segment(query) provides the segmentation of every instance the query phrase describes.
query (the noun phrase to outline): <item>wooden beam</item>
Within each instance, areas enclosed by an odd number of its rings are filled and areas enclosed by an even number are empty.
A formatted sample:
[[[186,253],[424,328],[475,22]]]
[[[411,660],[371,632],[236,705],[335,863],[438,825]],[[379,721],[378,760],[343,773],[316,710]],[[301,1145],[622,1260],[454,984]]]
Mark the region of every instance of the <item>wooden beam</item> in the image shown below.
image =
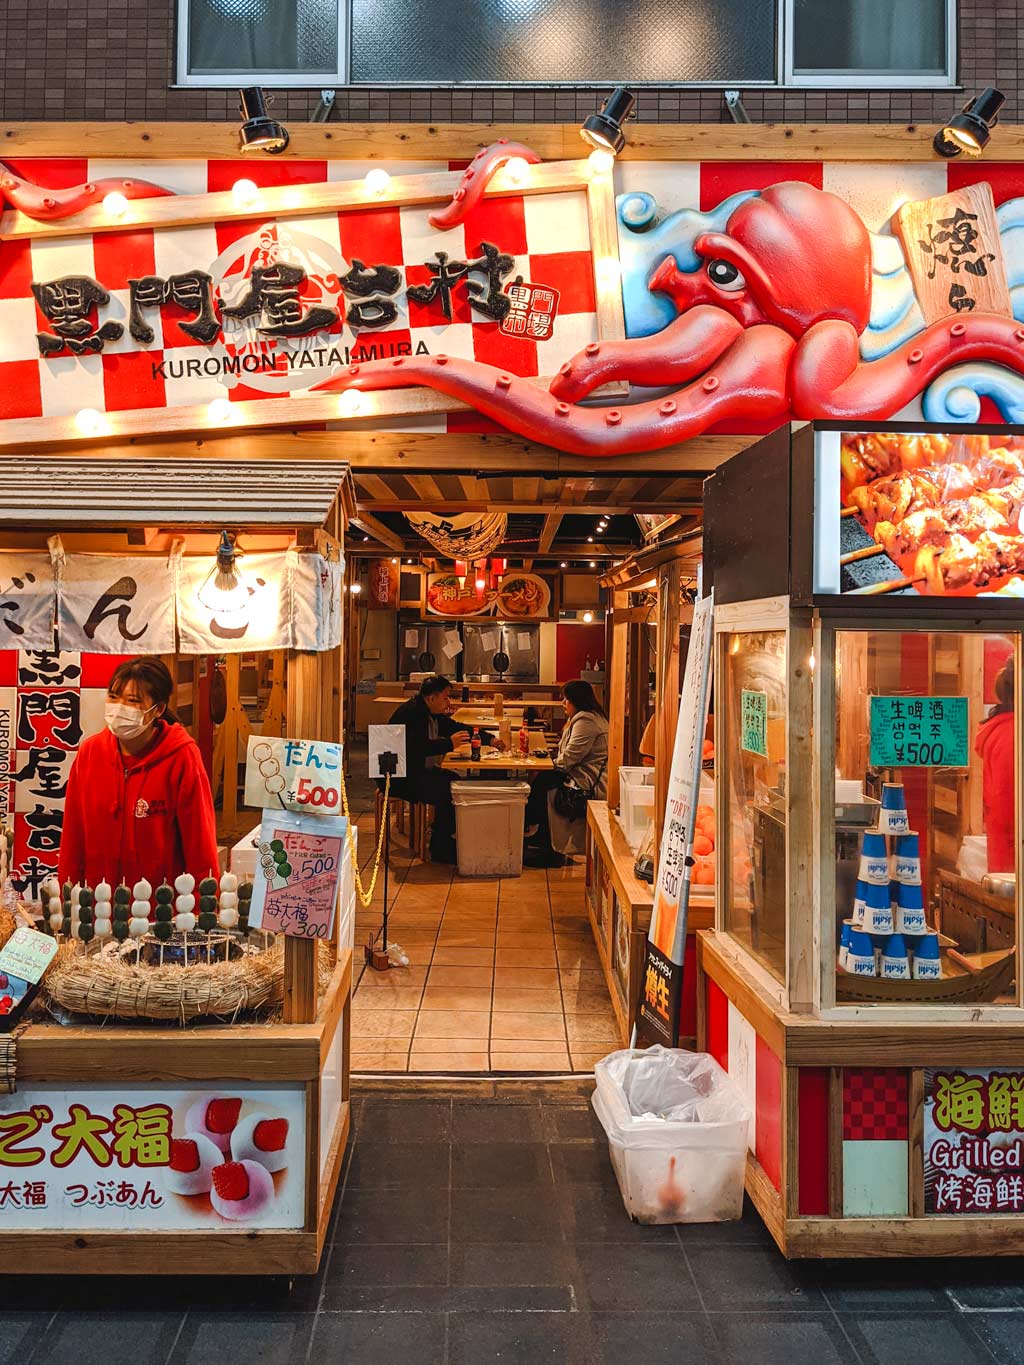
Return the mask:
[[[533,503],[475,500],[468,502],[445,500],[412,500],[390,493],[386,495],[358,497],[358,506],[374,512],[421,512],[428,508],[435,513],[453,514],[466,511],[499,512],[520,515],[536,515],[553,519],[557,526],[566,514],[579,514],[580,509],[572,505]],[[613,515],[637,512],[695,515],[702,512],[703,502],[692,497],[687,500],[651,500],[647,502],[622,504],[601,503],[586,509],[586,513]],[[363,484],[365,479],[360,474],[358,483]]]
[[[620,157],[624,160],[706,161],[761,161],[936,162],[932,141],[934,126],[908,124],[663,124],[632,122],[627,125],[627,144]],[[500,137],[513,136],[547,158],[572,158],[585,154],[577,123],[492,124],[484,123],[295,123],[289,124],[290,142],[280,159],[383,161],[467,159]],[[238,159],[237,126],[231,121],[212,122],[9,122],[0,127],[6,157],[82,157],[129,160]],[[986,164],[1024,161],[1024,127],[1002,123],[986,150]],[[956,96],[950,91],[951,109]]]
[[[562,512],[546,514],[543,526],[538,542],[538,551],[543,554],[550,551],[562,519]]]
[[[385,546],[404,553],[405,547],[405,542],[399,534],[391,530],[370,513],[361,510],[351,519],[353,524]]]
[[[420,507],[424,503],[428,503],[432,507],[445,501],[440,488],[434,478],[430,475],[409,473],[404,476],[412,487],[420,501]]]
[[[564,454],[521,437],[503,433],[404,433],[376,430],[361,419],[343,430],[325,430],[323,421],[297,422],[292,414],[275,428],[268,411],[275,403],[258,403],[268,425],[244,432],[218,431],[156,433],[103,441],[84,441],[67,435],[51,440],[0,442],[0,454],[74,452],[77,459],[129,458],[146,460],[196,458],[238,460],[344,460],[355,472],[456,474],[468,500],[488,498],[476,475],[515,473],[522,470],[578,477],[604,469],[616,474],[653,476],[660,473],[701,478],[713,472],[719,465],[760,438],[750,435],[696,437],[654,452],[597,460]],[[639,478],[636,485],[641,488],[648,478]],[[307,405],[314,399],[297,400]]]

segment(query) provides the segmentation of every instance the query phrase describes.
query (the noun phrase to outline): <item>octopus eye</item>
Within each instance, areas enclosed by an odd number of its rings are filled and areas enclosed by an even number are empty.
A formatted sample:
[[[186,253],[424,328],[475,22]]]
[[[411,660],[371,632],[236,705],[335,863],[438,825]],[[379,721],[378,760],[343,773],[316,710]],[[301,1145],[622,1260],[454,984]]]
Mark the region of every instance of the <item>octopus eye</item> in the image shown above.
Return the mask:
[[[737,291],[745,287],[746,282],[744,277],[735,265],[723,259],[716,259],[708,262],[706,269],[708,277],[718,288],[727,291]]]

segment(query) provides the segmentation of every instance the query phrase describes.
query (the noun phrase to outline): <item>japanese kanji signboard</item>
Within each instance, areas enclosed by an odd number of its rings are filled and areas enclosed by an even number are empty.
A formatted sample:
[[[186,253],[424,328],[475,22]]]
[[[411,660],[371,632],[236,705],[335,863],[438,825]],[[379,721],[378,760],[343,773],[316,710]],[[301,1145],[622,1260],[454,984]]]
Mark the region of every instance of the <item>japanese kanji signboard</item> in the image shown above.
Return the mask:
[[[744,751],[764,758],[768,757],[767,739],[768,699],[766,692],[743,689],[741,693],[740,748]]]
[[[994,1069],[932,1070],[925,1071],[924,1161],[925,1213],[946,1215],[995,1214],[1019,1214],[1024,1212],[1024,1070]]]
[[[918,302],[927,323],[965,312],[998,313],[1011,318],[1013,314],[1003,258],[1002,243],[990,184],[982,182],[932,199],[905,204],[895,216],[894,223],[905,250]]]
[[[569,355],[607,336],[622,337],[621,299],[609,314],[595,270],[594,242],[615,237],[612,193],[592,188],[585,161],[549,169],[538,188],[486,198],[454,226],[438,229],[428,219],[458,189],[459,172],[395,178],[386,203],[373,202],[361,181],[331,183],[265,191],[248,218],[216,214],[223,200],[216,163],[209,163],[210,195],[192,194],[171,200],[140,201],[132,207],[133,227],[60,236],[62,228],[38,223],[13,247],[19,267],[0,282],[0,420],[63,418],[87,409],[114,417],[118,430],[146,429],[143,413],[181,409],[181,422],[206,425],[208,405],[215,400],[316,398],[326,417],[337,412],[337,396],[312,391],[361,361],[437,355],[487,362],[520,377],[551,377]],[[401,389],[373,402],[374,412],[444,411],[460,404],[440,394]],[[244,424],[269,418],[236,406],[229,421]],[[309,203],[309,212],[295,212],[295,200]]]
[[[304,1086],[284,1084],[270,1089],[232,1083],[228,1089],[183,1089],[155,1084],[139,1089],[81,1086],[71,1090],[43,1084],[0,1097],[0,1230],[137,1230],[297,1228],[304,1224],[305,1166]]]
[[[969,759],[968,701],[965,696],[874,696],[870,696],[870,764],[877,767],[912,766],[922,767],[937,766],[966,767]]]
[[[342,746],[338,743],[250,735],[247,746],[244,800],[246,805],[258,808],[322,811],[328,815],[341,810],[341,764]]]

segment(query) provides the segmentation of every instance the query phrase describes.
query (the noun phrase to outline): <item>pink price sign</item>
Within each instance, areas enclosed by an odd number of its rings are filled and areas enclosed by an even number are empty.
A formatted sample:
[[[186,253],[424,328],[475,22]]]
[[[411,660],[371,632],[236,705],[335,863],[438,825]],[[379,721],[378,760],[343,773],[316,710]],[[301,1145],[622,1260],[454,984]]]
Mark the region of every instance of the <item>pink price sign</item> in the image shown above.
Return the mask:
[[[332,930],[343,858],[348,856],[345,819],[267,811],[262,822],[258,854],[259,859],[249,918],[250,926],[298,937],[328,939]]]

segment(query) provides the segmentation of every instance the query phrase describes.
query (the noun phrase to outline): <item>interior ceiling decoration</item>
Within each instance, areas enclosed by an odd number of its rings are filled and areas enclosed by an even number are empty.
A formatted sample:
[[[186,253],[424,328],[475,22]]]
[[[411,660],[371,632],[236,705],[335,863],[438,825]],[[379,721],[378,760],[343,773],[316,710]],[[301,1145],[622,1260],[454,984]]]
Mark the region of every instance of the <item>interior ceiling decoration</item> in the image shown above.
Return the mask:
[[[488,557],[505,538],[509,519],[505,513],[467,512],[447,516],[424,512],[420,513],[405,512],[408,522],[431,546],[445,556],[453,559],[474,560]]]

